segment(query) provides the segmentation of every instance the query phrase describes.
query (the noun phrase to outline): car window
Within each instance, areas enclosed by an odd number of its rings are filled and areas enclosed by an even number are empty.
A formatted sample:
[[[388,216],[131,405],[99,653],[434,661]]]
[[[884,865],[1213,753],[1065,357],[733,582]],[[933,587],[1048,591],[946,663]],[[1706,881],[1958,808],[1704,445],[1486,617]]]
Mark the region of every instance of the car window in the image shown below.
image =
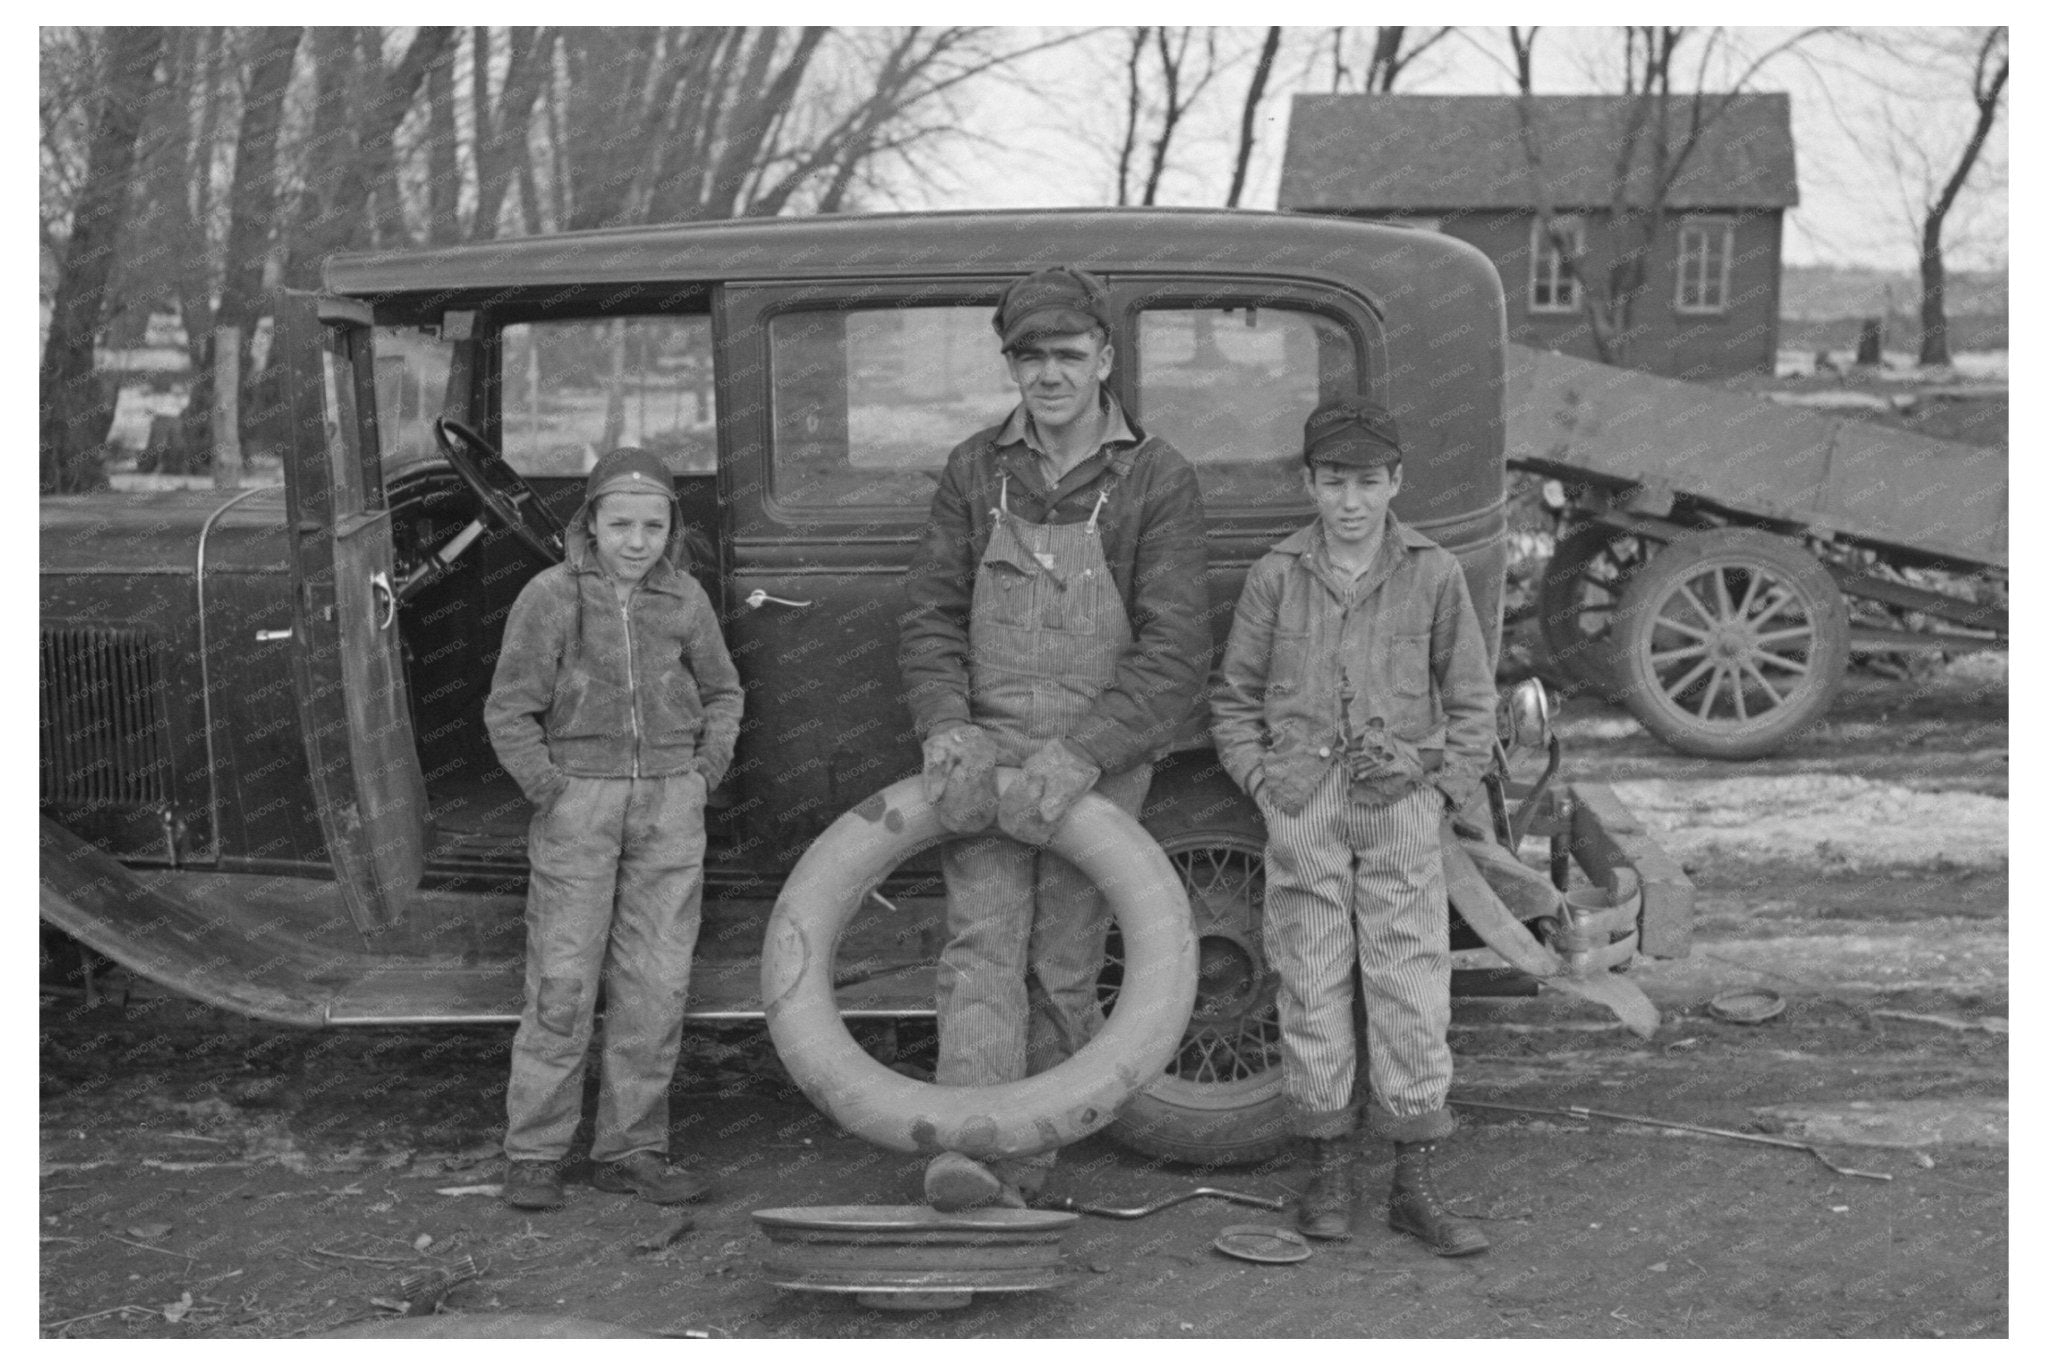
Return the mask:
[[[449,406],[447,393],[453,345],[442,338],[440,327],[386,326],[376,328],[373,336],[380,457],[386,469],[438,455],[430,422],[444,411],[460,411],[459,405]]]
[[[523,476],[583,476],[602,453],[620,446],[635,446],[659,454],[674,475],[715,474],[717,457],[711,323],[705,315],[664,315],[514,324],[503,331],[501,433],[506,461]]]
[[[988,303],[780,312],[769,323],[773,444],[772,497],[782,506],[817,509],[928,505],[949,451],[969,435],[1001,420],[1017,400],[989,323]]]
[[[1306,502],[1299,475],[1303,423],[1324,399],[1355,396],[1359,390],[1358,346],[1351,332],[1337,320],[1305,309],[1270,306],[1182,306],[1163,304],[1144,308],[1138,315],[1138,362],[1135,385],[1140,420],[1148,431],[1168,439],[1194,465],[1208,505]]]

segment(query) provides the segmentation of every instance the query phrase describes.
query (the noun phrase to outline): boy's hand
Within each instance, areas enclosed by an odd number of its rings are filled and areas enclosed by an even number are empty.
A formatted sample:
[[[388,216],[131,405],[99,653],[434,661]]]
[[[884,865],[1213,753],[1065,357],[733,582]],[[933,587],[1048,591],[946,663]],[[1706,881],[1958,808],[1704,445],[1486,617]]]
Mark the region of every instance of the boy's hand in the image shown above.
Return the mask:
[[[1018,777],[1002,795],[997,819],[1003,831],[1019,841],[1033,845],[1047,844],[1080,797],[1093,787],[1102,769],[1062,738],[1046,742],[1025,761]]]
[[[959,724],[929,736],[924,745],[923,791],[926,799],[936,804],[942,826],[953,833],[970,833],[984,829],[996,818],[998,795],[995,782],[996,746],[985,730],[970,724]]]

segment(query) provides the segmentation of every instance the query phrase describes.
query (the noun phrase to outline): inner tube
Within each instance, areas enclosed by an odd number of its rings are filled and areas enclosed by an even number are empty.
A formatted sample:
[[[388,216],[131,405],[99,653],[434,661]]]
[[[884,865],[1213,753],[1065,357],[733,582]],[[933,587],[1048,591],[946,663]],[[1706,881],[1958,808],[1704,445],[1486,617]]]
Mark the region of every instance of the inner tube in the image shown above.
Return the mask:
[[[1083,796],[1047,847],[1072,863],[1101,890],[1121,931],[1126,956],[1121,994],[1103,1030],[1074,1056],[1038,1076],[991,1086],[941,1086],[909,1079],[874,1060],[854,1041],[841,1019],[831,986],[836,943],[855,911],[891,870],[917,853],[949,837],[916,775],[883,789],[840,817],[807,849],[783,887],[765,933],[761,982],[769,1033],[784,1066],[811,1101],[845,1130],[889,1150],[905,1153],[961,1152],[979,1159],[1025,1156],[1064,1146],[1106,1126],[1129,1097],[1160,1075],[1176,1053],[1195,1001],[1198,952],[1185,891],[1172,865],[1137,820],[1097,793]],[[997,770],[999,789],[1017,778],[1015,768]]]

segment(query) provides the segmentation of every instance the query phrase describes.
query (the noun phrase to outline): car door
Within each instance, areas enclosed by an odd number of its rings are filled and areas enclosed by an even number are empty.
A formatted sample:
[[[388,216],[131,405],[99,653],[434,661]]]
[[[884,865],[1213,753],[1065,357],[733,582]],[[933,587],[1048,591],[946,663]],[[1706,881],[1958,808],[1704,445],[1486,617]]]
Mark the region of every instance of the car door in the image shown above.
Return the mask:
[[[905,568],[927,521],[932,494],[951,447],[1003,418],[1016,400],[987,321],[1002,279],[941,281],[848,281],[724,287],[715,307],[722,354],[719,407],[726,451],[720,486],[730,519],[730,639],[749,697],[735,771],[742,853],[769,866],[787,866],[828,823],[862,798],[918,768],[918,754],[896,662]]]
[[[358,302],[293,292],[282,295],[275,312],[291,435],[284,448],[294,603],[294,680],[319,816],[333,870],[357,927],[367,934],[401,923],[422,871],[426,800],[410,719],[396,622],[391,525],[379,468],[370,309]]]

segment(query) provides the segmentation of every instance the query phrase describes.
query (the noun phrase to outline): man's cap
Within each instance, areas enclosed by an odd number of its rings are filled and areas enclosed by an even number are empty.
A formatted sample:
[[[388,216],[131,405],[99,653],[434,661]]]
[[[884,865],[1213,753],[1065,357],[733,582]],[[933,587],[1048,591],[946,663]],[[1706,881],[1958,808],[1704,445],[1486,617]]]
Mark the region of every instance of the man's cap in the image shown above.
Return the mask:
[[[585,503],[592,504],[606,493],[621,492],[659,493],[673,502],[677,499],[673,479],[659,455],[634,447],[620,447],[603,456],[591,471],[586,484]]]
[[[992,320],[1006,351],[1036,336],[1087,333],[1098,328],[1106,334],[1112,330],[1108,290],[1098,278],[1076,266],[1047,268],[1016,280],[1005,290]]]
[[[1398,462],[1402,456],[1397,424],[1386,407],[1360,400],[1338,400],[1321,404],[1309,415],[1304,428],[1304,462],[1310,465],[1322,463],[1357,468],[1373,468]]]

